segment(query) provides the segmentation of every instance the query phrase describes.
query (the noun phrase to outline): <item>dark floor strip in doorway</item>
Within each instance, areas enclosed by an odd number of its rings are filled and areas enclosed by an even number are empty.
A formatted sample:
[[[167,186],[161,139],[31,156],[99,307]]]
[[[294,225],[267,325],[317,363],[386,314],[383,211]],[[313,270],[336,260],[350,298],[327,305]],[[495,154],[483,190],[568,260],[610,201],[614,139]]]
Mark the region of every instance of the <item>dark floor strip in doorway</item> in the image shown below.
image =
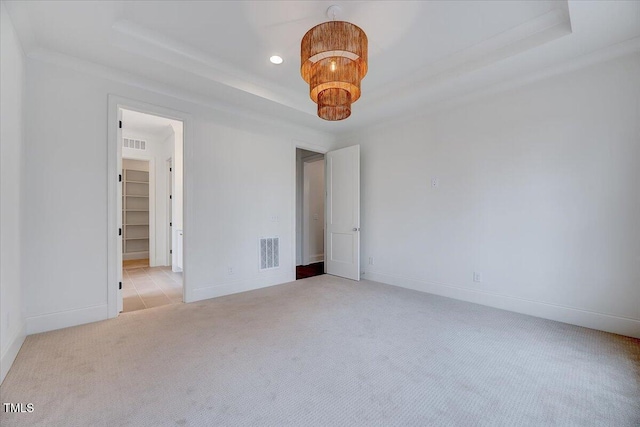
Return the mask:
[[[296,266],[296,280],[312,277],[324,274],[324,262],[318,262],[320,263],[315,263],[304,266]]]

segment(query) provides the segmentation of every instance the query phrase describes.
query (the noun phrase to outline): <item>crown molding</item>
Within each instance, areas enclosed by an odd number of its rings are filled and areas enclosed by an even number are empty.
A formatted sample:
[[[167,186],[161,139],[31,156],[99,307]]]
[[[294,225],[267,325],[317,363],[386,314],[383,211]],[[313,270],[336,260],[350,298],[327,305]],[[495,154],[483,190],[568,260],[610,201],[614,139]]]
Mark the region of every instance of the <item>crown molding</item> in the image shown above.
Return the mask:
[[[276,116],[272,116],[255,112],[249,109],[241,108],[219,101],[210,96],[201,95],[144,77],[58,52],[49,49],[37,48],[26,56],[31,60],[46,63],[73,70],[80,73],[112,81],[162,95],[199,106],[214,110],[220,113],[220,121],[224,124],[228,124],[228,118],[232,118],[245,123],[249,122],[260,126],[275,129],[284,129],[304,135],[311,136],[327,141],[334,141],[336,135],[289,121]]]
[[[112,43],[119,48],[132,54],[145,57],[219,83],[286,106],[310,115],[315,116],[315,112],[310,108],[307,97],[288,89],[245,72],[245,71],[215,58],[189,45],[170,38],[162,34],[125,20],[121,20],[112,25]]]
[[[15,30],[20,45],[25,56],[36,48],[38,43],[29,18],[28,14],[24,8],[15,7],[15,2],[9,2],[1,1],[0,6],[5,9]]]
[[[560,3],[565,7],[560,7],[485,40],[475,45],[444,58],[421,69],[404,78],[397,85],[388,85],[369,95],[370,108],[373,109],[391,96],[398,97],[419,92],[424,92],[462,76],[467,75],[482,68],[572,33],[570,18],[566,3]]]
[[[546,68],[537,72],[511,79],[461,96],[450,98],[418,108],[411,114],[388,119],[382,123],[375,117],[356,129],[344,132],[338,135],[340,141],[339,145],[342,146],[344,142],[352,138],[366,127],[373,130],[406,123],[447,110],[457,108],[485,98],[520,88],[551,77],[565,74],[595,65],[640,52],[640,37],[636,37],[566,61],[560,64]]]
[[[410,115],[396,116],[385,114],[383,123],[379,115],[373,114],[352,128],[330,132],[299,124],[277,117],[265,115],[246,109],[227,104],[210,96],[205,96],[123,71],[46,49],[36,49],[26,54],[28,58],[57,65],[131,86],[223,112],[225,117],[229,115],[240,119],[244,119],[270,127],[281,127],[333,141],[337,137],[341,139],[348,137],[367,128],[375,128],[408,121],[420,117],[473,102],[484,97],[515,89],[552,76],[569,72],[640,51],[640,36],[566,61],[558,65],[546,68],[540,71],[515,78],[461,96],[451,97],[415,108]],[[369,112],[368,108],[362,112]]]

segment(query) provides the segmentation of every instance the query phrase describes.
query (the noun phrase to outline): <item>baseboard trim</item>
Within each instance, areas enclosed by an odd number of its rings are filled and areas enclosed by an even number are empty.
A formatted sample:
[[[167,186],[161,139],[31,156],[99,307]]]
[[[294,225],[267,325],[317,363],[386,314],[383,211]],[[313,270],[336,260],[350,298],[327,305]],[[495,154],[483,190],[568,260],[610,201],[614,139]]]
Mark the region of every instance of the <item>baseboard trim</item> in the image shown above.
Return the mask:
[[[364,278],[369,280],[429,293],[497,308],[542,318],[636,338],[640,338],[640,320],[636,319],[595,312],[576,308],[496,294],[487,292],[438,283],[431,282],[377,272],[366,271]]]
[[[310,263],[314,263],[323,262],[324,260],[324,254],[317,254],[310,257]]]
[[[231,282],[194,289],[192,294],[193,298],[191,302],[213,298],[253,290],[273,286],[294,281],[296,276],[292,273],[289,274],[282,274],[274,276],[259,276],[247,279],[239,280]]]
[[[26,337],[24,324],[22,324],[10,341],[10,344],[2,355],[0,359],[0,384],[3,382],[10,369],[14,362],[21,347],[24,342]]]
[[[50,331],[83,324],[104,320],[108,319],[108,304],[103,304],[79,309],[63,311],[35,316],[27,317],[26,322],[26,329],[27,335]]]

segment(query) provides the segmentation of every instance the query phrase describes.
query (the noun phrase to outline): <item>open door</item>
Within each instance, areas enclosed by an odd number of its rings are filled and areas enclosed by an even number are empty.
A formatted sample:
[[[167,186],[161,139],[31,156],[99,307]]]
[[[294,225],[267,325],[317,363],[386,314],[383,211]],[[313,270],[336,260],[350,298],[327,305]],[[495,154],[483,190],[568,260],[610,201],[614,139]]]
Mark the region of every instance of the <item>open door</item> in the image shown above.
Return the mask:
[[[325,244],[326,252],[325,261],[326,273],[354,280],[360,280],[360,146],[356,145],[326,153],[326,164],[325,168],[326,184],[326,233]]]
[[[119,313],[123,311],[123,297],[122,292],[123,270],[123,217],[122,211],[124,178],[122,175],[122,148],[123,144],[122,137],[122,109],[118,108],[117,112],[118,118],[117,140],[118,144],[117,153],[117,166],[119,181],[117,186],[116,209],[118,235],[117,240],[117,270],[118,268],[117,276],[118,284],[119,284],[117,292],[117,312]]]

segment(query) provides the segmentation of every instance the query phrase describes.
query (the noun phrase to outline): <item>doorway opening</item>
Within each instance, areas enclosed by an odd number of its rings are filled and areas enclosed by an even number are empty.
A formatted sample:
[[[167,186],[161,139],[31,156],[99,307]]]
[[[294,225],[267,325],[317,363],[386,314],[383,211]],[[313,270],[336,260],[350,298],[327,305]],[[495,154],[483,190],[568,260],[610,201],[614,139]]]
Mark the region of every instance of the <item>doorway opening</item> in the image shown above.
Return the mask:
[[[324,257],[325,251],[324,243],[325,229],[325,169],[324,154],[299,148],[296,148],[296,263],[296,280],[320,275],[325,273]]]
[[[119,264],[122,285],[119,295],[119,312],[127,312],[183,302],[184,295],[182,265],[183,172],[182,168],[183,148],[183,121],[118,107],[120,122],[118,158],[120,169],[118,196],[119,203]]]

